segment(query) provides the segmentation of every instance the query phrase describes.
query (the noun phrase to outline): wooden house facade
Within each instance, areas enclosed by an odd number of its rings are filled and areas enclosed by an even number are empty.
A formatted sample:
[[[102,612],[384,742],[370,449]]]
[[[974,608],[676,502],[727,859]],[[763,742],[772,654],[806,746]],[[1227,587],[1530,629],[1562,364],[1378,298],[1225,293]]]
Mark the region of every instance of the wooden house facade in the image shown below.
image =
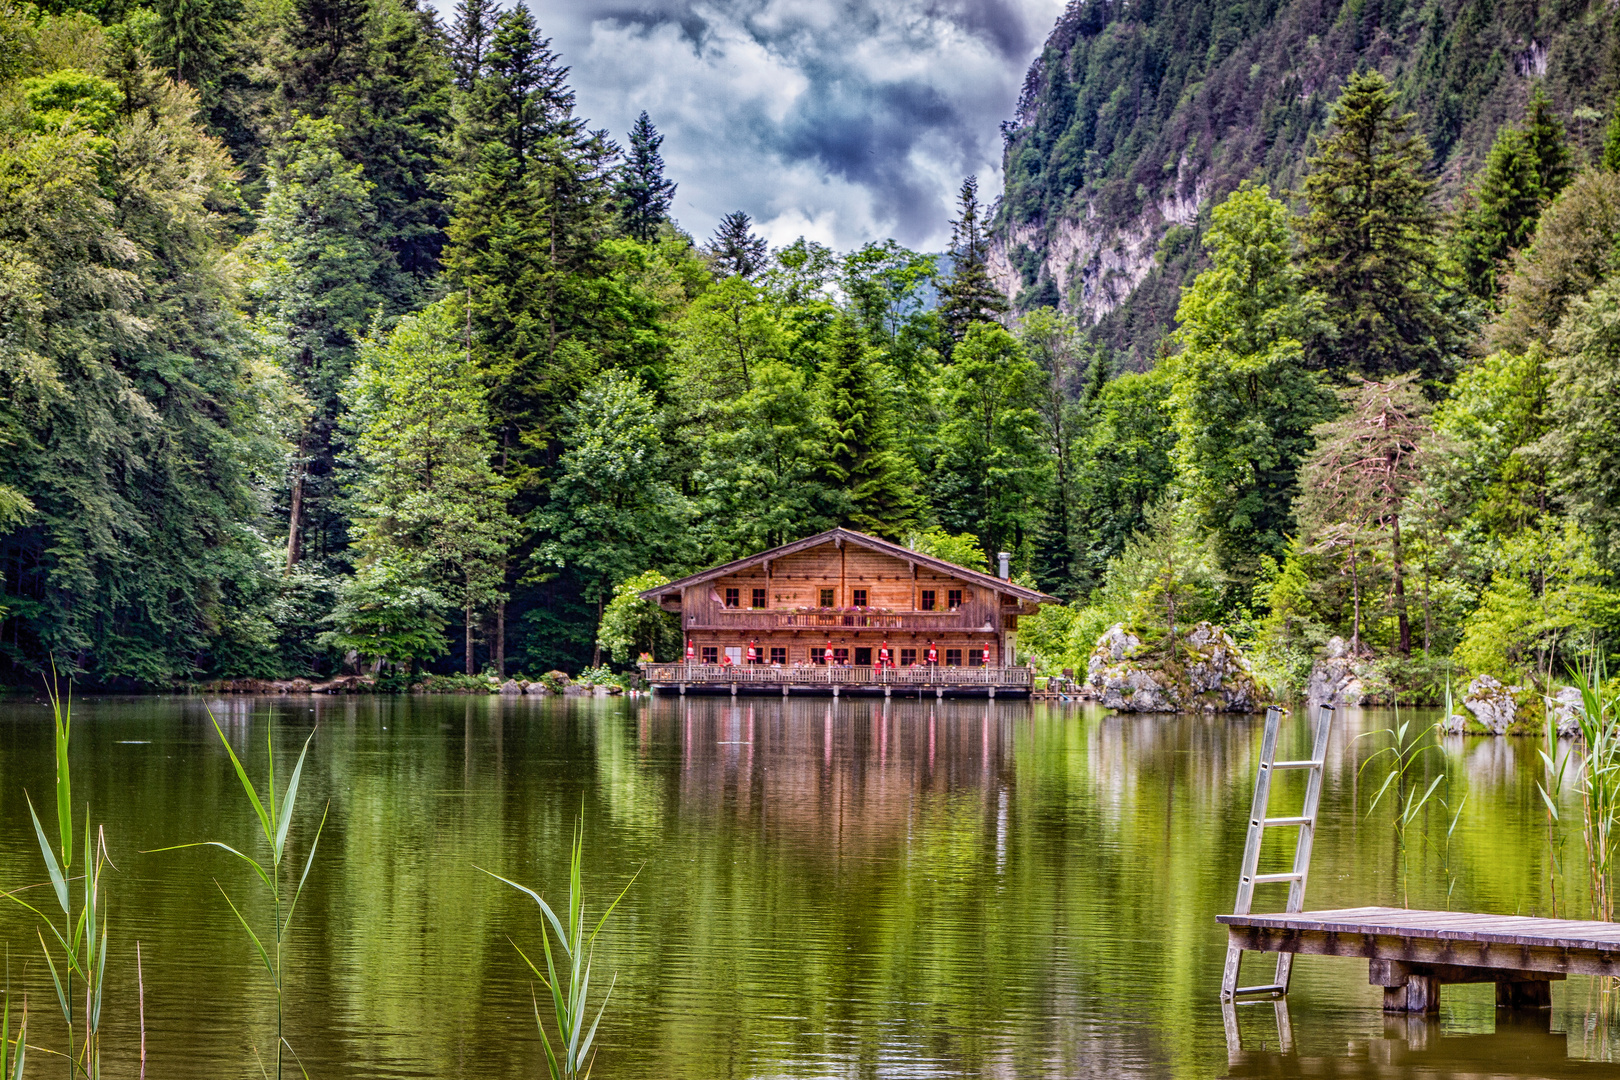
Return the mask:
[[[689,667],[721,669],[714,679],[735,678],[735,669],[754,669],[753,680],[773,684],[794,681],[791,676],[766,677],[766,672],[805,672],[804,681],[815,682],[817,669],[854,669],[838,678],[860,683],[864,671],[880,682],[885,671],[961,670],[965,682],[1014,665],[1017,620],[1055,599],[997,576],[971,570],[850,529],[837,528],[692,575],[641,595],[680,617]]]

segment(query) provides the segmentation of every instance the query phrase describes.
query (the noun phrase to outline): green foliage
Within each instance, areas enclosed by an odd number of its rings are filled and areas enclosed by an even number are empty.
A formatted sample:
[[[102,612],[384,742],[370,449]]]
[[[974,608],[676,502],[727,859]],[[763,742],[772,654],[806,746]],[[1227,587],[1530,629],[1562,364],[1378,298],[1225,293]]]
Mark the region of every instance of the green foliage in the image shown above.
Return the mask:
[[[656,570],[648,570],[616,585],[613,598],[604,609],[598,633],[599,647],[606,649],[616,664],[625,665],[642,652],[648,653],[656,660],[661,656],[667,660],[678,658],[682,647],[681,629],[677,618],[661,609],[657,603],[642,599],[639,594],[668,584],[670,579]]]
[[[1199,527],[1190,506],[1167,495],[1148,507],[1141,528],[1132,535],[1123,552],[1109,563],[1107,579],[1101,591],[1101,604],[1119,614],[1121,620],[1149,641],[1163,637],[1172,651],[1183,632],[1196,622],[1214,615],[1223,577],[1213,545]]]
[[[918,514],[917,478],[911,460],[897,451],[893,425],[894,397],[884,372],[873,362],[857,328],[846,320],[835,325],[817,379],[819,402],[827,427],[823,473],[830,488],[841,492],[847,503],[843,521],[857,530],[891,539],[900,539]]]
[[[766,267],[767,260],[767,242],[752,232],[752,223],[749,215],[741,211],[726,214],[705,249],[718,276],[751,279]]]
[[[421,656],[425,637],[437,617],[433,597],[453,598],[466,617],[503,597],[508,550],[517,528],[506,507],[513,491],[491,465],[495,450],[476,370],[466,358],[457,323],[458,307],[451,298],[403,319],[390,335],[364,340],[354,378],[346,393],[353,469],[346,496],[351,509],[352,551],[362,571],[342,597],[340,612],[358,621],[340,622],[332,644],[351,647],[370,640],[363,654],[405,662]]]
[[[1492,576],[1477,609],[1469,616],[1454,655],[1458,663],[1475,674],[1490,674],[1507,682],[1529,668],[1533,668],[1546,686],[1569,653],[1585,644],[1582,633],[1597,627],[1612,632],[1620,612],[1620,595],[1605,586],[1608,579],[1594,557],[1591,539],[1572,521],[1546,518],[1503,542],[1495,559]]]
[[[1293,242],[1288,210],[1264,188],[1245,185],[1216,208],[1205,240],[1213,262],[1185,293],[1178,314],[1181,325],[1172,338],[1181,350],[1168,361],[1177,439],[1175,457],[1179,484],[1214,537],[1227,571],[1246,594],[1262,557],[1281,558],[1294,527],[1292,508],[1299,465],[1313,443],[1312,428],[1335,413],[1336,402],[1317,376],[1305,368],[1302,342],[1310,333],[1310,309],[1291,261]]]
[[[581,583],[585,600],[595,605],[598,623],[616,584],[652,565],[666,565],[680,558],[686,539],[684,530],[692,515],[689,503],[668,479],[667,453],[652,400],[638,380],[610,370],[593,382],[563,414],[562,453],[548,503],[531,515],[527,525],[540,539],[535,556],[536,569],[558,568],[572,571]]]
[[[947,561],[960,566],[986,573],[990,572],[989,561],[976,536],[969,533],[953,535],[935,525],[924,532],[911,534],[907,539],[907,546],[917,552]]]
[[[1051,464],[1037,440],[1038,420],[1033,404],[1040,373],[1016,338],[997,324],[977,321],[968,326],[949,363],[938,371],[932,395],[939,422],[935,437],[935,462],[931,481],[934,503],[946,529],[976,534],[986,550],[1018,553],[1034,538],[1041,522],[1040,505],[1050,492]]]
[[[1446,298],[1450,288],[1442,275],[1436,238],[1440,219],[1433,201],[1435,183],[1428,178],[1429,150],[1415,130],[1415,115],[1397,113],[1395,93],[1382,75],[1372,72],[1353,75],[1333,109],[1303,188],[1310,212],[1299,225],[1305,281],[1321,298],[1324,320],[1310,347],[1316,360],[1330,371],[1377,377],[1418,369],[1430,380],[1447,375],[1460,333]]]
[[[1544,441],[1554,461],[1559,491],[1596,544],[1598,555],[1609,569],[1620,568],[1620,279],[1612,279],[1575,303],[1551,340],[1548,367],[1552,376],[1548,392],[1549,431]]]
[[[1620,248],[1615,239],[1620,233],[1620,174],[1589,169],[1578,174],[1538,220],[1534,242],[1517,259],[1504,288],[1503,313],[1489,330],[1494,348],[1523,353],[1537,343],[1544,343],[1558,327],[1572,301],[1584,295],[1620,267]]]

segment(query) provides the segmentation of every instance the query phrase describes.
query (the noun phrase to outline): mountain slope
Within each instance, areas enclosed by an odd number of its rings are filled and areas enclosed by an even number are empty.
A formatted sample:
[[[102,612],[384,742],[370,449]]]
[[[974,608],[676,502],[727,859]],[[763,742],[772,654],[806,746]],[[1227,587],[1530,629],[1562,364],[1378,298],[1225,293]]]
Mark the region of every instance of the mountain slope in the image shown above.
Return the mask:
[[[1290,191],[1297,187],[1311,143],[1346,77],[1359,67],[1375,67],[1391,78],[1428,137],[1446,198],[1456,198],[1478,168],[1499,125],[1519,119],[1533,84],[1542,81],[1579,149],[1598,145],[1620,65],[1615,7],[1600,0],[1430,0],[1233,0],[1072,0],[1028,74],[1014,120],[1004,125],[1006,186],[996,220],[991,272],[1020,308],[1056,304],[1095,324],[1098,337],[1124,351],[1129,366],[1145,366],[1173,314],[1183,279],[1200,264],[1199,214],[1249,176]]]

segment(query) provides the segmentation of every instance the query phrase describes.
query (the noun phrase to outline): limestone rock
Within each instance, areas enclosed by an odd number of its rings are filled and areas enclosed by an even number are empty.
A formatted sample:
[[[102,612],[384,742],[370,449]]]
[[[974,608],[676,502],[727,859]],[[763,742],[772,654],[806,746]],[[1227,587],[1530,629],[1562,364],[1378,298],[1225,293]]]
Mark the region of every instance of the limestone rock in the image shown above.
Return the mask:
[[[1266,696],[1249,663],[1230,636],[1218,627],[1202,621],[1180,640],[1181,650],[1174,661],[1168,661],[1158,648],[1142,650],[1140,638],[1118,623],[1099,638],[1087,666],[1087,681],[1104,706],[1121,711],[1148,712],[1173,712],[1185,709],[1234,712],[1255,711]]]
[[[1327,705],[1336,707],[1360,705],[1366,696],[1364,680],[1348,645],[1342,637],[1335,636],[1328,641],[1325,656],[1317,661],[1313,667],[1307,689],[1307,704],[1312,707]]]
[[[1445,718],[1440,725],[1442,733],[1448,735],[1460,735],[1468,733],[1472,722],[1470,717],[1454,713]]]
[[[499,689],[499,693],[504,696],[521,695],[523,692],[523,686],[515,679],[509,679],[500,685]]]
[[[1522,690],[1516,686],[1504,686],[1500,681],[1489,675],[1479,675],[1470,682],[1464,700],[1464,706],[1473,716],[1477,724],[1488,734],[1499,735],[1505,734],[1514,721],[1517,707],[1513,696]]]
[[[1580,690],[1575,687],[1562,687],[1551,701],[1558,736],[1562,738],[1577,738],[1581,733],[1579,718],[1585,712]]]

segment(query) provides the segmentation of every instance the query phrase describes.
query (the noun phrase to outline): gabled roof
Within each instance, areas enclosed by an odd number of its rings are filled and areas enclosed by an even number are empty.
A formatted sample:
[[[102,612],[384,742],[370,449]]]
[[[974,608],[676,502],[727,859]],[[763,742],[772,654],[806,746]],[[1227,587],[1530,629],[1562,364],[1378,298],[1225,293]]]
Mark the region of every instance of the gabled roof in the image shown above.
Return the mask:
[[[1059,599],[1000,578],[915,551],[889,541],[842,527],[838,527],[785,545],[701,571],[640,594],[645,599],[656,602],[661,595],[667,594],[773,560],[839,540],[954,576],[989,589],[995,589],[1031,603],[1057,603]]]

